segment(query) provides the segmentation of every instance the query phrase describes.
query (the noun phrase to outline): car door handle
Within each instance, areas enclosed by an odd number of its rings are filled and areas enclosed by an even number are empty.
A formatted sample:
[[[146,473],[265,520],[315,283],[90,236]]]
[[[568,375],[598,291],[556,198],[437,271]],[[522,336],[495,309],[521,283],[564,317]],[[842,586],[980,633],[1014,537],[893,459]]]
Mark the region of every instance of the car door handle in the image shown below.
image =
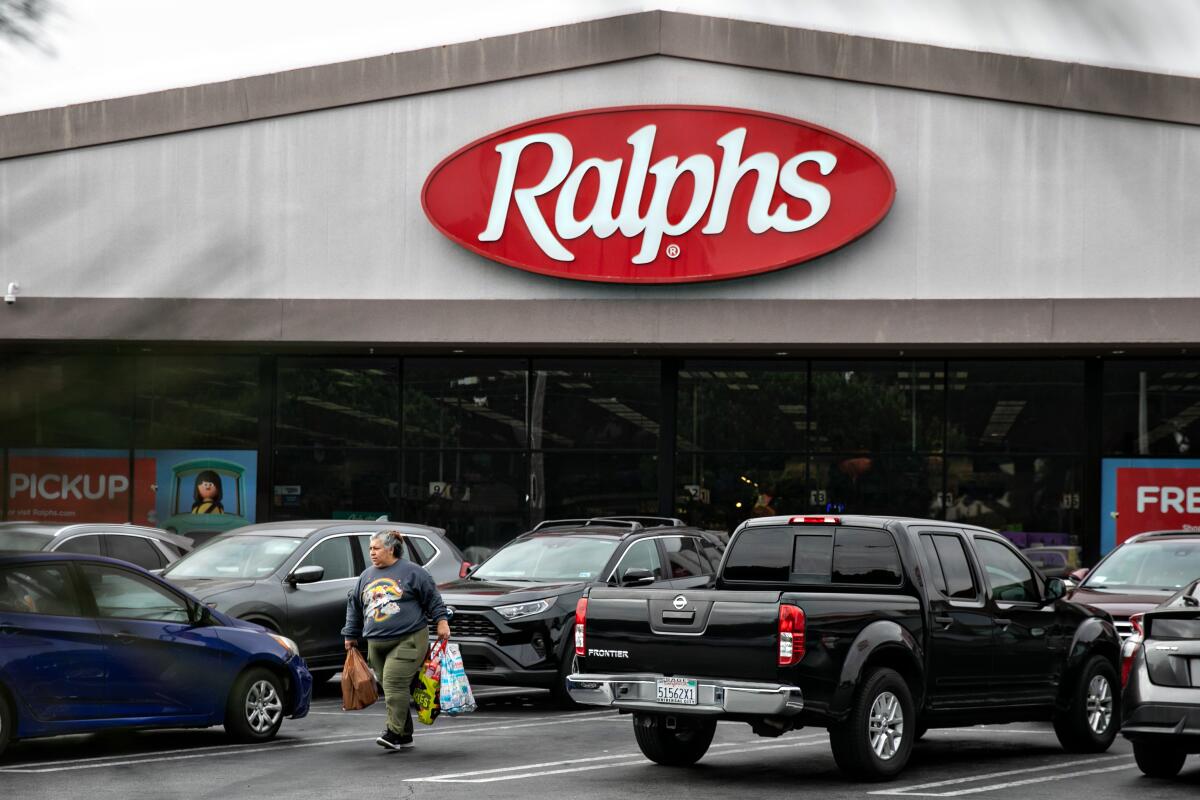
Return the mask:
[[[123,631],[113,634],[113,637],[118,643],[127,645],[136,643],[139,639],[136,635],[126,631]]]
[[[0,635],[13,635],[19,633],[20,629],[15,626],[5,624],[0,626]]]
[[[994,621],[999,628],[1004,629],[1009,627],[1012,623],[1011,619],[999,618],[995,618]]]
[[[934,622],[941,625],[948,627],[953,624],[954,620],[953,616],[943,615],[934,616]]]

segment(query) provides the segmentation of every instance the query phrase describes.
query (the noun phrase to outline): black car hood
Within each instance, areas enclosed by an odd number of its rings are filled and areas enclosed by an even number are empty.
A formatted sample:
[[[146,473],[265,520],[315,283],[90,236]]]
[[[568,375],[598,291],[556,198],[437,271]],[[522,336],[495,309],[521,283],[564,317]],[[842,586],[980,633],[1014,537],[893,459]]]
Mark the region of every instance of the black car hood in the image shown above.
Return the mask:
[[[184,590],[198,599],[205,601],[222,593],[254,586],[256,581],[243,578],[215,579],[191,578],[182,578],[176,579],[166,574],[165,579]]]
[[[446,605],[456,606],[493,608],[498,606],[556,597],[572,593],[582,594],[588,583],[580,581],[556,583],[514,583],[464,579],[443,584],[438,588]]]

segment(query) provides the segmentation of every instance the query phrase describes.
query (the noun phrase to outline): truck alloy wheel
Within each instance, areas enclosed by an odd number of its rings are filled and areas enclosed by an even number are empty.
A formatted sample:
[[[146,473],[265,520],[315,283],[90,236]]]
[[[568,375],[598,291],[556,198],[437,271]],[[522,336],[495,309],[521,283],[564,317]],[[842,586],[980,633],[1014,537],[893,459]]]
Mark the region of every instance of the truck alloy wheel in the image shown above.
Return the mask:
[[[904,716],[899,701],[893,693],[885,691],[876,697],[871,709],[868,734],[873,751],[882,760],[886,761],[896,756],[903,738],[904,726]]]
[[[1101,656],[1093,656],[1082,666],[1071,683],[1065,687],[1060,708],[1054,719],[1054,728],[1061,745],[1069,752],[1086,753],[1097,753],[1106,751],[1115,739],[1119,725],[1119,705],[1114,689],[1117,685],[1117,673],[1111,661]]]
[[[865,673],[849,713],[845,719],[829,728],[829,737],[834,759],[842,773],[855,780],[873,781],[888,780],[899,774],[907,763],[915,736],[915,713],[911,692],[904,678],[897,671],[887,668],[878,668]]]

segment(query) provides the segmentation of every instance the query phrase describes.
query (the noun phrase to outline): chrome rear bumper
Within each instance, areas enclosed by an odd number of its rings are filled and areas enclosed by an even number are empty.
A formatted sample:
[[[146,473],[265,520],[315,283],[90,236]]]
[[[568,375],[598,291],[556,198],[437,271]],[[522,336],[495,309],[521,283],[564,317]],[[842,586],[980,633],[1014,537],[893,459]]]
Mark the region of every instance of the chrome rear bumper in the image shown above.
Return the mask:
[[[697,704],[660,703],[657,699],[657,679],[665,676],[654,674],[571,674],[568,678],[568,691],[573,700],[582,704],[611,707],[627,710],[714,716],[733,714],[764,716],[792,716],[800,713],[804,708],[803,693],[797,686],[686,676],[676,676],[697,680]]]

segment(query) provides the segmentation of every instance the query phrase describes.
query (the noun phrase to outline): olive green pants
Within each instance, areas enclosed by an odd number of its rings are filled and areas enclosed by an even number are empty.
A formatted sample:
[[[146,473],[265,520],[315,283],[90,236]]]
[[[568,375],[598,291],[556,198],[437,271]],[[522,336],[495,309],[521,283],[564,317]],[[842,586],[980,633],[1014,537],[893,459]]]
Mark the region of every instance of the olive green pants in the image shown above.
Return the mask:
[[[412,735],[413,725],[410,711],[411,695],[411,683],[421,666],[428,649],[428,630],[423,628],[400,638],[383,640],[368,640],[368,662],[382,685],[387,713],[387,728],[395,734]]]

